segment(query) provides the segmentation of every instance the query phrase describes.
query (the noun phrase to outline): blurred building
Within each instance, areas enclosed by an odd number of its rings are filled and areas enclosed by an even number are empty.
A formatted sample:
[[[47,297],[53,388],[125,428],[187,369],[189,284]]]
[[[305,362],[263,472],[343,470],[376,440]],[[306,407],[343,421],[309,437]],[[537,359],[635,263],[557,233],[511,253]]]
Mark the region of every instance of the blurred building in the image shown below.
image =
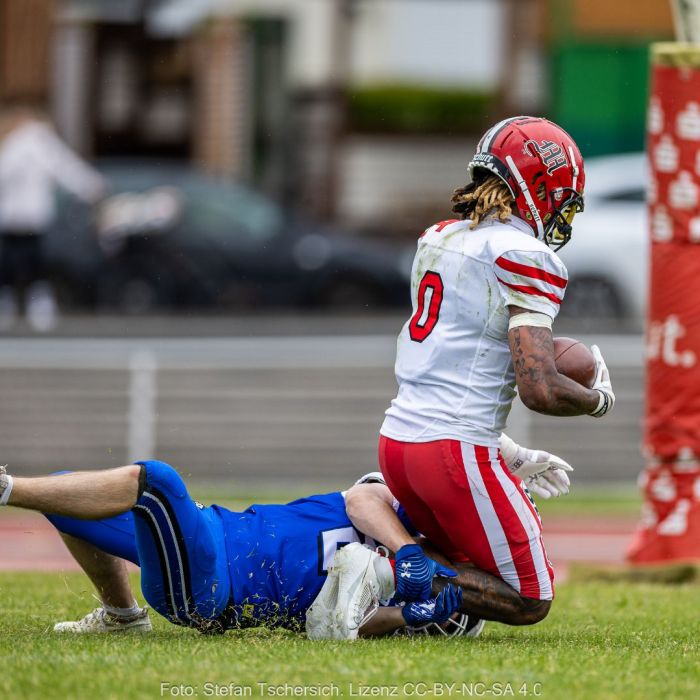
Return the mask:
[[[53,27],[53,12],[54,0],[0,0],[0,104],[6,99],[20,99],[35,102],[45,102],[50,90],[50,50]]]
[[[672,36],[671,11],[664,0],[374,0],[0,0],[0,98],[27,98],[48,105],[63,136],[84,154],[189,159],[212,173],[245,181],[324,219],[338,218],[356,227],[415,232],[430,219],[445,212],[450,190],[464,181],[466,162],[483,127],[509,113],[547,113],[574,133],[586,155],[642,148],[649,40]]]
[[[577,140],[585,156],[643,150],[645,141],[645,119],[648,95],[649,61],[649,45],[652,41],[673,39],[674,33],[670,0],[628,0],[613,2],[606,0],[555,0],[550,3],[551,11],[546,14],[544,32],[548,48],[552,73],[550,115],[564,125]]]

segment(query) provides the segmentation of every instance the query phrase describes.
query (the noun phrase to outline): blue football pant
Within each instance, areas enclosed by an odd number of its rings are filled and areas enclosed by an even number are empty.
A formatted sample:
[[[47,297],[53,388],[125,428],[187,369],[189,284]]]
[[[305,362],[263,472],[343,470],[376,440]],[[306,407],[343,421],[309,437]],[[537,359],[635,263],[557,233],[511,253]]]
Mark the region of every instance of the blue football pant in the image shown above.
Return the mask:
[[[231,597],[231,587],[221,518],[214,509],[200,507],[191,498],[182,479],[170,465],[157,461],[137,462],[145,468],[145,488],[132,511],[107,519],[92,521],[48,514],[47,518],[59,531],[87,542],[107,553],[127,560],[141,567],[141,584],[144,598],[152,608],[175,624],[205,629],[220,617],[228,605]]]

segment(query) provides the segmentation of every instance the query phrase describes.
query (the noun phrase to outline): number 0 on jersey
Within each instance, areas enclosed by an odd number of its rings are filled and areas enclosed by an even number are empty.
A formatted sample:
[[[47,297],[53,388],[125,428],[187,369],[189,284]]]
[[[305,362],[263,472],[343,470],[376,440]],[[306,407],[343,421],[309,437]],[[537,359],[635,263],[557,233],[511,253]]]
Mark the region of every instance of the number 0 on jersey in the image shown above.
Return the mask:
[[[410,322],[409,329],[411,339],[416,342],[422,342],[430,335],[438,321],[440,309],[443,298],[444,287],[442,279],[439,273],[432,271],[427,271],[421,280],[417,295],[417,309]]]

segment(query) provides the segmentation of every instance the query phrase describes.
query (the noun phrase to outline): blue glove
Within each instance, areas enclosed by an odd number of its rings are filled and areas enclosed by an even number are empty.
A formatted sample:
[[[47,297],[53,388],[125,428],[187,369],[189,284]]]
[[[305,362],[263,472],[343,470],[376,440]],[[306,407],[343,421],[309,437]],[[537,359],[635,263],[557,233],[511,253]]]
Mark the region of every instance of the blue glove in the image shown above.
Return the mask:
[[[456,612],[460,610],[462,601],[462,591],[460,587],[449,584],[435,597],[421,602],[410,603],[401,608],[404,619],[409,626],[415,627],[433,623],[440,624],[446,621]]]
[[[436,576],[452,578],[457,577],[457,572],[442,565],[426,556],[421,547],[416,544],[402,546],[396,554],[395,562],[396,566],[396,592],[395,597],[399,600],[408,602],[415,601],[425,601],[432,598],[432,579]]]

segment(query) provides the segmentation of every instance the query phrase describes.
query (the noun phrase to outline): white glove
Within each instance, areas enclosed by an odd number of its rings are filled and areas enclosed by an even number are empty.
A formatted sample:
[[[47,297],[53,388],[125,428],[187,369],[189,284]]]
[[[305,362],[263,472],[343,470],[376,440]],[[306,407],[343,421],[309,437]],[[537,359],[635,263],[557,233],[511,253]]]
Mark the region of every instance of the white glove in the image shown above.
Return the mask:
[[[615,401],[615,396],[613,392],[608,369],[597,344],[590,347],[596,363],[596,375],[592,389],[597,390],[600,396],[599,402],[595,410],[589,414],[594,417],[601,417],[613,409]]]
[[[543,451],[530,450],[519,445],[502,432],[500,439],[500,451],[506,465],[511,473],[525,482],[528,488],[535,494],[545,499],[556,496],[569,494],[570,480],[566,472],[573,472],[573,467],[557,456]]]

